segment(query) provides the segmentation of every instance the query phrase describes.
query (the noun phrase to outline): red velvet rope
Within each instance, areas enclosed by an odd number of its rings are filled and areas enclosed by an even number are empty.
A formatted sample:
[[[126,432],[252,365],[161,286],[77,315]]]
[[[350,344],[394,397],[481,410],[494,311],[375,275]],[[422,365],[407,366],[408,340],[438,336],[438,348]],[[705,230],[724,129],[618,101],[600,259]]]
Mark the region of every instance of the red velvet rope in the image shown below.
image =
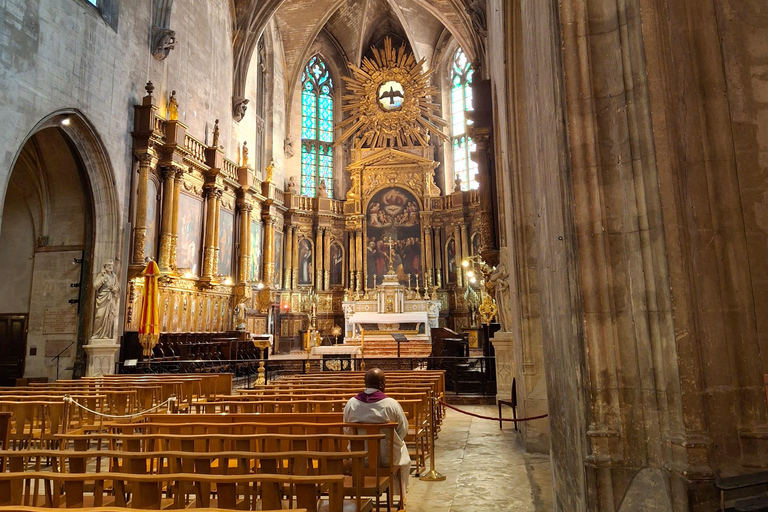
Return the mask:
[[[498,418],[476,414],[474,413],[468,412],[446,403],[441,400],[437,401],[444,406],[463,414],[483,419],[499,421],[524,422],[548,417],[548,414],[524,418],[510,419],[512,418]]]

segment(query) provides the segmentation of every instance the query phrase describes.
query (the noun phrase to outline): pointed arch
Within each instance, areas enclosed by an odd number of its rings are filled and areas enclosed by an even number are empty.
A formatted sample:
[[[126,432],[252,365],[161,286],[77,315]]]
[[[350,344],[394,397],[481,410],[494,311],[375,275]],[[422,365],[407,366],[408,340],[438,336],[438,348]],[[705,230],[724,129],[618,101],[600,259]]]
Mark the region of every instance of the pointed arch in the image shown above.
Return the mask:
[[[472,109],[472,88],[473,70],[469,60],[460,46],[454,53],[451,63],[450,84],[450,107],[453,163],[454,167],[454,180],[461,179],[461,190],[465,191],[478,188],[477,174],[478,170],[477,164],[471,160],[470,155],[475,149],[475,143],[468,134],[466,112]]]
[[[334,82],[327,64],[320,54],[315,54],[307,63],[301,78],[302,87],[301,104],[301,195],[314,197],[322,180],[329,197],[333,197],[333,145],[334,133]]]

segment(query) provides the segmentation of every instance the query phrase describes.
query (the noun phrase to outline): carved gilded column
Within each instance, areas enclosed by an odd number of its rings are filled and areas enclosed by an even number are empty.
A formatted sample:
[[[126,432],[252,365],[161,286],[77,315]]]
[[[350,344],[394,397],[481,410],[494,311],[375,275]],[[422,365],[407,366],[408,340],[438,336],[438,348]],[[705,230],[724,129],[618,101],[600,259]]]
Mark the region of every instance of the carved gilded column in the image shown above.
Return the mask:
[[[434,234],[436,251],[435,264],[436,286],[439,288],[443,288],[442,265],[443,249],[442,234],[441,236],[442,230],[439,226],[434,229]]]
[[[356,252],[354,256],[356,258],[357,278],[357,291],[362,293],[364,282],[364,271],[363,258],[365,257],[365,253],[363,251],[363,235],[362,231],[356,231],[355,240],[356,238]]]
[[[434,284],[433,271],[432,273],[433,263],[433,237],[432,233],[433,231],[432,227],[429,226],[424,229],[424,247],[425,277],[425,285]]]
[[[253,205],[249,203],[244,199],[239,199],[238,204],[240,212],[239,254],[238,277],[238,282],[243,283],[247,282],[249,277],[248,272],[251,255],[250,254],[250,235],[251,213],[253,209]]]
[[[271,288],[274,286],[274,272],[275,268],[274,259],[274,237],[275,221],[271,216],[266,219],[265,226],[264,251],[264,269],[263,273],[265,285]]]
[[[292,256],[292,289],[298,289],[298,272],[299,274],[298,247],[299,232],[297,226],[292,226],[292,232],[293,244],[294,250]]]
[[[293,270],[293,253],[297,251],[298,248],[293,244],[294,241],[292,236],[293,226],[288,226],[286,230],[284,239],[285,241],[285,247],[283,257],[283,276],[281,276],[283,281],[283,289],[291,289]]]
[[[356,233],[353,231],[349,233],[347,257],[348,267],[349,265],[348,280],[348,288],[352,290],[356,289]]]
[[[154,164],[155,158],[151,153],[143,153],[138,155],[139,165],[139,175],[137,187],[137,199],[134,229],[133,232],[133,246],[132,263],[138,265],[144,264],[146,244],[147,218],[147,200],[149,173]]]
[[[220,223],[221,201],[223,191],[219,190],[217,201],[217,207],[215,211],[215,219],[213,228],[214,232],[213,246],[214,248],[213,271],[213,275],[218,276],[219,274],[219,265],[220,249],[219,245],[220,235]]]
[[[158,260],[158,266],[162,269],[169,269],[171,261],[171,246],[173,242],[173,234],[172,230],[173,218],[173,211],[175,180],[176,170],[172,167],[167,167],[162,170],[163,182],[163,192],[162,217],[160,243],[160,248]]]
[[[203,266],[203,278],[209,280],[213,278],[215,273],[216,268],[214,260],[216,256],[215,246],[216,242],[216,231],[214,225],[217,220],[217,212],[219,208],[219,201],[222,191],[217,188],[214,184],[206,184],[206,197],[207,205],[205,239]]]
[[[178,234],[178,219],[180,195],[180,190],[182,185],[184,173],[184,169],[177,169],[174,179],[173,213],[172,214],[172,235],[170,259],[171,267],[175,269],[177,268],[177,256]]]
[[[464,257],[462,250],[463,245],[461,235],[461,223],[456,223],[454,226],[454,238],[456,265],[456,281],[459,288],[463,287],[463,268],[461,264]]]
[[[330,290],[330,238],[331,240],[330,228],[326,228],[324,236],[324,253],[323,257],[324,263],[324,290]]]
[[[315,290],[319,291],[322,289],[323,275],[323,271],[322,252],[324,228],[318,226],[316,229],[316,236],[314,248],[315,279]]]

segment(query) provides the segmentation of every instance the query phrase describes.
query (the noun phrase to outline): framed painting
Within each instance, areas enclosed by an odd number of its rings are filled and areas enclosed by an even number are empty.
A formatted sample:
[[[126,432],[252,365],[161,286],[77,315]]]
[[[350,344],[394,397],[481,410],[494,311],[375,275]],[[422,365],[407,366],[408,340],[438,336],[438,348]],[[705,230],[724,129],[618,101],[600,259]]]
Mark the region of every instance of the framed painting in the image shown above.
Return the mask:
[[[249,281],[256,282],[261,279],[263,255],[263,232],[261,220],[252,220],[250,228],[250,262]]]
[[[312,284],[314,272],[313,267],[313,249],[312,244],[307,238],[301,238],[298,243],[298,285],[310,285]]]
[[[329,253],[330,259],[329,263],[330,279],[330,286],[339,286],[343,285],[343,250],[341,245],[334,241],[330,246]]]
[[[199,198],[182,193],[179,197],[179,212],[178,210],[179,226],[176,267],[180,269],[188,269],[194,276],[200,276],[200,257],[202,249],[202,232],[203,202]]]
[[[456,247],[455,243],[454,238],[450,238],[446,244],[446,281],[449,283],[456,283],[457,279],[456,252]]]
[[[479,255],[480,251],[481,236],[479,232],[474,232],[471,237],[471,255],[475,256]]]
[[[282,231],[275,231],[274,242],[274,253],[275,257],[274,266],[273,287],[276,289],[281,289],[283,268],[283,241],[284,235]]]
[[[152,179],[148,179],[147,195],[146,218],[145,256],[155,260],[157,256],[158,224],[158,207],[159,199],[158,184]]]
[[[234,280],[233,271],[233,250],[234,228],[234,213],[230,211],[222,209],[219,216],[219,238],[218,242],[219,252],[219,261],[218,274],[224,276],[232,277]]]

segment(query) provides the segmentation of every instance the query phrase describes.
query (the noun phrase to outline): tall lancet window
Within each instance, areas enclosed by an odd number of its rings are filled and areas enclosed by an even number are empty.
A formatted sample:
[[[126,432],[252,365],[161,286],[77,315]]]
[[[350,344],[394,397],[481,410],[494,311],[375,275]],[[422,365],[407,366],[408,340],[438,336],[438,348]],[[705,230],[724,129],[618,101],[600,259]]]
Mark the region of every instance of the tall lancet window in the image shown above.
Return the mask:
[[[452,130],[452,141],[454,160],[454,177],[461,179],[461,189],[465,191],[478,188],[477,173],[477,164],[470,159],[470,153],[475,151],[475,144],[467,134],[467,128],[466,111],[472,110],[472,91],[471,87],[473,71],[464,51],[460,48],[455,52],[451,68],[451,108]]]
[[[310,59],[302,75],[302,159],[301,194],[307,196],[314,197],[322,180],[329,198],[333,196],[333,84],[326,64],[321,57],[316,55]]]

